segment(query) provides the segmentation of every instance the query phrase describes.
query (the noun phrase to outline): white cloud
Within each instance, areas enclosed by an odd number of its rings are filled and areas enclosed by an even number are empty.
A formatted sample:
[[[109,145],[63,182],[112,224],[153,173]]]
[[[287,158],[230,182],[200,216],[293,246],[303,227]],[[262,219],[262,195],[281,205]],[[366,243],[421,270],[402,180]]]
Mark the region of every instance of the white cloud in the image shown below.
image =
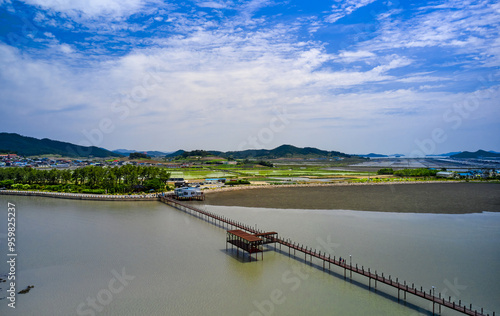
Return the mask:
[[[341,3],[332,6],[332,13],[325,18],[325,22],[334,23],[340,19],[350,14],[360,8],[370,4],[377,0],[346,0],[344,1],[336,1]]]
[[[74,52],[74,51],[71,47],[70,45],[66,44],[61,44],[59,47],[62,52],[66,54],[69,54]]]
[[[63,64],[46,62],[41,60],[35,60],[22,55],[19,51],[5,45],[0,45],[0,63],[2,70],[0,78],[2,84],[0,89],[2,97],[2,112],[6,113],[2,118],[2,125],[8,130],[16,131],[20,128],[32,130],[30,135],[34,135],[33,131],[45,131],[54,136],[71,134],[71,130],[81,124],[87,123],[85,112],[80,112],[79,115],[63,110],[84,104],[89,110],[98,107],[101,103],[100,98],[106,96],[97,96],[94,92],[98,86],[94,86],[93,82],[88,75],[77,75],[70,69]],[[19,117],[22,117],[23,126],[16,127],[20,124]]]
[[[358,51],[343,51],[338,54],[338,56],[343,62],[350,63],[360,61],[365,61],[371,59],[372,59],[377,56],[373,53],[368,51],[360,50]]]
[[[498,17],[499,4],[491,1],[449,1],[439,6],[418,9],[413,16],[408,19],[397,19],[392,16],[382,17],[380,20],[382,24],[377,36],[373,39],[359,44],[360,48],[377,52],[403,48],[412,49],[437,47],[454,49],[454,54],[474,54],[479,56],[494,45],[500,35],[500,21]],[[491,50],[489,55],[474,62],[484,63],[490,67],[492,60],[498,60],[498,49],[495,53]]]
[[[436,89],[444,88],[447,86],[446,85],[441,85],[443,84],[439,85],[423,85],[418,87],[419,90],[423,90]]]
[[[323,110],[307,102],[311,100],[323,100],[321,104],[331,108],[336,99],[331,90],[350,88],[376,82],[394,79],[386,72],[407,65],[410,61],[397,56],[392,56],[366,71],[338,71],[320,68],[334,57],[326,53],[322,47],[312,43],[291,43],[286,37],[288,30],[285,26],[265,32],[261,31],[236,34],[221,29],[219,33],[201,30],[188,36],[165,39],[161,47],[138,50],[114,61],[91,63],[86,70],[72,71],[71,67],[54,56],[50,63],[23,58],[17,51],[4,47],[7,52],[2,60],[9,83],[2,92],[6,99],[15,100],[27,117],[38,116],[37,122],[32,122],[35,127],[50,119],[58,123],[45,126],[46,132],[56,134],[69,129],[73,134],[63,134],[78,143],[84,136],[83,131],[93,130],[104,117],[112,119],[117,132],[106,135],[98,146],[117,147],[124,139],[139,144],[144,134],[131,126],[146,126],[162,134],[172,130],[188,130],[216,139],[223,137],[226,148],[221,148],[214,143],[212,147],[217,149],[234,149],[245,137],[247,131],[269,119],[269,111],[274,105],[296,110],[309,107],[320,114]],[[158,85],[154,89],[148,90],[135,101],[130,101],[131,94],[144,92],[144,81],[149,72],[154,72]],[[80,111],[79,103],[85,106],[85,120],[80,114],[69,120],[69,109]],[[74,48],[67,44],[57,44],[63,53],[74,53]],[[343,110],[335,105],[340,117],[349,116],[351,109]],[[203,137],[193,142],[191,146],[208,146]],[[179,139],[165,149],[181,148],[182,144]],[[346,53],[345,56],[369,56],[368,52],[358,53]],[[223,133],[231,126],[236,130],[232,134]],[[115,102],[119,103],[123,111],[111,107]],[[129,112],[126,119],[121,119],[126,108]],[[20,92],[22,87],[28,87],[29,91]],[[300,119],[302,124],[310,124]]]
[[[51,10],[62,13],[65,13],[71,16],[83,14],[89,17],[98,17],[102,16],[115,17],[126,17],[140,10],[147,2],[147,0],[74,0],[70,1],[58,0],[22,0],[31,5],[42,7],[44,10]]]
[[[412,74],[412,75],[398,79],[396,81],[408,83],[429,82],[433,82],[444,81],[450,80],[449,78],[434,76],[429,76],[416,74]]]
[[[271,4],[273,2],[269,0],[251,0],[244,4],[242,6],[243,11],[245,11],[251,13],[252,13],[258,10]]]
[[[483,61],[483,65],[486,67],[499,67],[500,63],[500,38],[497,38],[489,44],[487,48],[482,52],[480,54],[481,58]]]
[[[230,6],[227,2],[221,1],[198,1],[196,4],[200,7],[210,8],[217,9],[224,9],[229,7]]]
[[[238,22],[245,25],[255,25],[259,23],[259,20],[253,19],[252,18],[255,12],[256,12],[262,8],[269,6],[273,4],[273,0],[251,0],[245,3],[244,3],[237,8],[237,9],[240,13],[241,16],[239,21]]]

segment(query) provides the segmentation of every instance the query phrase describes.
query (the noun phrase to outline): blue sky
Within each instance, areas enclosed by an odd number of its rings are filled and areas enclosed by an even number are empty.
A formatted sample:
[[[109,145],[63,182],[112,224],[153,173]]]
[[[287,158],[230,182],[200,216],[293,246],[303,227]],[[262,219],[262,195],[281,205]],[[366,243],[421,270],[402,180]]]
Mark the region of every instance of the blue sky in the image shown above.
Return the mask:
[[[343,1],[217,0],[170,1],[148,0],[0,0],[0,84],[1,130],[41,138],[49,138],[111,149],[161,150],[196,149],[233,150],[251,148],[273,148],[284,143],[352,153],[399,153],[411,155],[435,154],[459,150],[500,150],[500,4],[496,1],[402,1],[350,0]]]

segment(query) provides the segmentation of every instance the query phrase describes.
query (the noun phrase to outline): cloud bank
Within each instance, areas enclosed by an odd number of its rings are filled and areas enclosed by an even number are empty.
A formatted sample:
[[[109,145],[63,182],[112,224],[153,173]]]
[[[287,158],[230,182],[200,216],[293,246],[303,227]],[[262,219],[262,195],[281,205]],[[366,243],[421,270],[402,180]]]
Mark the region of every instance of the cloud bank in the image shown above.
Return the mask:
[[[435,151],[500,149],[498,97],[499,86],[498,29],[498,3],[485,1],[467,3],[450,1],[438,6],[388,5],[375,1],[337,1],[333,7],[313,8],[306,2],[297,2],[296,6],[276,1],[189,1],[183,4],[155,1],[47,1],[0,2],[3,14],[12,22],[2,35],[0,46],[0,88],[2,115],[0,122],[6,131],[110,148],[131,148],[139,150],[213,149],[232,150],[248,146],[248,137],[257,137],[280,117],[277,113],[286,113],[286,124],[261,140],[259,145],[270,148],[286,143],[354,153],[374,152],[389,153],[409,153],[418,148],[422,140],[429,139],[436,127],[445,131],[447,140],[438,144]]]

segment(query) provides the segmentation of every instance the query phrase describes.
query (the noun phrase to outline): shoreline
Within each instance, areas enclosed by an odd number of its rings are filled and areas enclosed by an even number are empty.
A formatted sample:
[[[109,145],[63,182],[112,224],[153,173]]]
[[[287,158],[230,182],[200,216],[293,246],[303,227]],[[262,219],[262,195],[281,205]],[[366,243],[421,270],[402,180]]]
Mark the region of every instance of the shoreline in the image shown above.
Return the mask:
[[[87,194],[81,193],[51,192],[52,191],[35,191],[13,190],[0,190],[0,195],[27,196],[31,196],[48,197],[81,200],[122,201],[149,201],[159,199],[158,195],[167,192],[157,193],[140,194],[130,195]],[[466,181],[404,181],[399,182],[381,182],[359,183],[337,182],[339,183],[315,183],[295,184],[273,185],[245,185],[205,190],[201,190],[205,195],[213,193],[227,192],[243,190],[260,189],[287,188],[316,187],[345,186],[362,186],[381,185],[404,184],[418,184],[441,183],[462,183]]]
[[[220,190],[206,195],[205,203],[209,205],[252,207],[258,208],[328,210],[340,209],[347,210],[402,213],[463,214],[489,212],[500,212],[500,184],[482,182],[478,183],[450,181],[437,182],[433,181],[419,181],[415,182],[385,183],[364,184],[366,183],[295,186],[273,186],[271,191],[267,186],[257,187],[251,190],[234,189],[230,190]],[[404,185],[391,185],[393,184],[406,184]]]
[[[342,209],[346,210],[407,213],[461,214],[491,212],[500,212],[500,187],[499,183],[455,181],[402,181],[393,182],[347,183],[349,182],[302,184],[237,186],[203,191],[205,195],[205,203],[209,205],[253,207],[259,208],[327,210]],[[78,200],[105,201],[159,201],[158,193],[137,195],[104,195],[35,191],[1,190],[0,195],[21,196],[32,196]]]
[[[244,186],[224,187],[215,189],[203,190],[204,194],[218,193],[223,192],[257,189],[291,188],[316,187],[330,187],[345,186],[349,187],[354,186],[362,186],[395,185],[418,184],[453,184],[460,183],[489,183],[487,182],[468,182],[464,180],[458,181],[445,181],[447,180],[439,181],[435,180],[433,181],[411,181],[377,182],[360,182],[356,183],[348,182],[324,183],[291,184],[269,185],[258,185]]]

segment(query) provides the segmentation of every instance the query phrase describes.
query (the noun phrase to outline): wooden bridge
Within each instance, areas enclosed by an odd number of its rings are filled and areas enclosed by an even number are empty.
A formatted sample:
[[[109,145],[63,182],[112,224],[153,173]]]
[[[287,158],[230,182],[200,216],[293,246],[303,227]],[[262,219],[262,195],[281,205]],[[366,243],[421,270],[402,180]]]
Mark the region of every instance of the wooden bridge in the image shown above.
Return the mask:
[[[257,236],[266,236],[266,243],[270,243],[279,244],[280,250],[282,246],[287,247],[289,256],[291,256],[291,250],[296,258],[296,252],[301,252],[304,256],[304,262],[307,263],[309,256],[309,261],[312,265],[314,258],[322,262],[323,270],[326,270],[326,263],[331,272],[331,264],[344,270],[344,279],[347,279],[347,272],[349,272],[349,277],[352,281],[352,272],[368,278],[369,289],[372,288],[372,280],[374,283],[374,288],[377,288],[377,282],[390,286],[398,290],[398,301],[400,301],[400,295],[403,294],[405,300],[408,293],[432,302],[433,307],[432,314],[436,314],[436,306],[441,314],[441,306],[443,306],[466,315],[477,316],[490,316],[490,314],[484,312],[483,308],[473,308],[473,304],[465,305],[459,299],[459,302],[452,301],[450,296],[447,301],[439,292],[437,297],[431,288],[427,293],[421,286],[419,290],[412,282],[411,286],[405,281],[401,284],[397,278],[394,280],[390,275],[387,277],[381,274],[371,272],[370,268],[365,269],[362,265],[360,269],[356,263],[353,267],[351,262],[347,263],[345,259],[333,257],[329,254],[315,250],[291,241],[279,238],[277,232],[264,232],[248,225],[208,211],[202,210],[193,206],[184,204],[172,199],[168,196],[160,196],[160,201],[166,204],[219,226],[227,230],[233,230],[237,228],[248,232]],[[492,316],[495,316],[495,312],[492,312]]]

